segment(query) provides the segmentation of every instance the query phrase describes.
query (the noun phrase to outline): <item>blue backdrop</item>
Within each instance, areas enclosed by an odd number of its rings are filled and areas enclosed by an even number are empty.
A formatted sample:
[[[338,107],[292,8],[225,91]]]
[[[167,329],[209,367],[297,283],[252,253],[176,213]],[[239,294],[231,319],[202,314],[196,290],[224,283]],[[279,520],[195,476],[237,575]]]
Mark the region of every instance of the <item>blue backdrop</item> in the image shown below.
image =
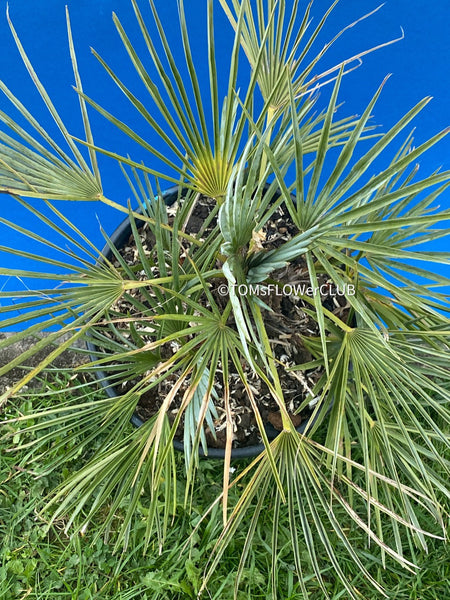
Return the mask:
[[[349,31],[338,41],[322,63],[323,69],[348,56],[400,36],[402,26],[405,36],[403,40],[365,57],[363,66],[345,77],[340,98],[346,101],[341,115],[360,114],[387,73],[392,73],[375,111],[375,121],[386,131],[403,114],[424,96],[431,95],[434,99],[416,120],[415,140],[417,144],[449,125],[449,111],[450,5],[449,0],[389,0],[381,10]],[[64,6],[69,6],[79,64],[85,91],[138,130],[144,125],[89,51],[93,46],[137,92],[143,90],[131,70],[130,64],[111,19],[111,13],[115,10],[132,38],[137,26],[129,0],[9,0],[10,15],[30,58],[70,131],[82,136],[77,97],[71,87],[74,83],[68,50]],[[57,136],[56,128],[33,85],[20,58],[7,24],[5,0],[0,0],[0,77],[50,131]],[[100,247],[104,246],[99,223],[110,233],[121,219],[117,212],[95,203],[64,203],[59,208]],[[378,0],[342,0],[333,13],[318,43],[317,49],[343,27],[378,6]],[[129,153],[135,160],[149,162],[144,149],[135,147],[106,121],[94,114],[92,120],[96,143],[125,155]],[[185,0],[196,59],[202,59],[205,46],[205,0]],[[130,196],[129,189],[118,168],[112,161],[102,158],[100,162],[105,195],[123,204]],[[421,159],[421,171],[424,176],[439,167],[450,170],[450,139],[446,138]],[[227,64],[232,37],[229,25],[217,1],[217,40],[218,64]],[[174,40],[180,54],[176,0],[155,0],[170,39]],[[0,215],[17,221],[30,219],[10,198],[0,195]],[[25,243],[18,234],[0,227],[1,245],[16,246]],[[316,0],[313,10],[315,24],[330,5],[331,0]],[[19,263],[16,259],[0,254],[0,265],[17,267]],[[0,278],[0,287],[18,288],[21,284]],[[8,101],[0,96],[0,109],[10,113]],[[442,208],[450,208],[450,195],[446,194],[440,202]],[[199,76],[207,86],[207,63]],[[432,246],[437,250],[445,250],[445,242],[439,241]],[[450,268],[441,264],[440,272],[450,276]],[[33,249],[33,244],[27,242],[27,250]],[[148,9],[146,0],[142,0],[142,6]]]

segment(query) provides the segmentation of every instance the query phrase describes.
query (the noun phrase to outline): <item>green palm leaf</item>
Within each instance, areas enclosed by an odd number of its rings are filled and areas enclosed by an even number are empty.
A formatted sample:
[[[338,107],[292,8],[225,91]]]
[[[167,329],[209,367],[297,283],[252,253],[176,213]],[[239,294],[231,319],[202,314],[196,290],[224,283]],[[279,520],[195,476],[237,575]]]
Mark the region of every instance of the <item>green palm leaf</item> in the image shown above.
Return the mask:
[[[0,113],[0,119],[22,142],[4,132],[0,132],[0,192],[40,198],[63,200],[99,200],[102,196],[101,182],[94,151],[90,151],[93,173],[90,169],[74,142],[30,62],[8,15],[8,22],[23,61],[36,87],[72,154],[72,158],[58,146],[51,136],[38,122],[4,83],[0,81],[0,89],[35,131],[39,137],[35,138],[3,112]],[[73,68],[77,85],[81,85],[72,39],[69,17],[67,11],[67,23]],[[84,102],[81,98],[80,103],[87,142],[92,144],[93,140]],[[47,150],[39,138],[50,146],[52,151]]]

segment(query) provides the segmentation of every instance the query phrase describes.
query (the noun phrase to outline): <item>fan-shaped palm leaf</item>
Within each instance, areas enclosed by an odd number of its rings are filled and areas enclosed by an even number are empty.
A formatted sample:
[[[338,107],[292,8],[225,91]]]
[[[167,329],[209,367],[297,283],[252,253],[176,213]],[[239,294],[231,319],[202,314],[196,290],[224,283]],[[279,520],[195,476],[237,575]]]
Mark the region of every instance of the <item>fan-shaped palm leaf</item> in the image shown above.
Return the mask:
[[[20,137],[20,141],[4,132],[0,132],[0,192],[42,198],[60,200],[97,200],[102,198],[102,187],[94,151],[90,150],[92,172],[73,140],[31,64],[8,15],[8,21],[20,54],[33,81],[52,117],[59,129],[73,156],[73,159],[60,147],[4,83],[0,81],[0,89],[22,115],[37,134],[37,138],[28,133],[5,113],[0,112],[0,119],[15,136]],[[81,86],[71,32],[69,16],[67,11],[67,23],[71,56],[77,87]],[[84,123],[86,141],[92,145],[93,140],[84,100],[80,96],[80,105]],[[51,151],[46,148],[45,143],[50,147]]]

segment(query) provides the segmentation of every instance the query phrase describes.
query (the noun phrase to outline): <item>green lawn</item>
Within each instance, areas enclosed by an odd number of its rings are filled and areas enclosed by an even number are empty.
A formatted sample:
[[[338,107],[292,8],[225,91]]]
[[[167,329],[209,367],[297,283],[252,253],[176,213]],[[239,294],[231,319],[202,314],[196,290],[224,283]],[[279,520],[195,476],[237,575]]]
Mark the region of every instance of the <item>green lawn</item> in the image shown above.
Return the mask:
[[[5,435],[0,441],[0,600],[37,599],[85,600],[98,599],[187,600],[196,597],[204,569],[220,530],[222,517],[220,508],[212,512],[185,546],[186,540],[221,488],[222,462],[210,460],[201,462],[198,487],[193,498],[191,517],[183,507],[183,460],[178,456],[179,503],[177,517],[171,525],[166,545],[161,551],[156,542],[143,557],[141,541],[146,520],[145,496],[141,502],[127,552],[113,552],[115,523],[106,534],[98,535],[101,517],[82,534],[65,533],[66,521],[60,520],[48,527],[48,514],[39,512],[44,498],[59,483],[73,473],[96,448],[92,442],[83,448],[80,437],[80,451],[56,472],[37,477],[56,453],[63,454],[65,450],[48,448],[43,438],[41,451],[47,451],[47,457],[30,465],[27,448],[8,453],[10,448],[26,442],[29,438],[16,433],[13,437]],[[367,547],[361,534],[355,530],[352,540],[371,571],[384,585],[389,597],[396,600],[445,600],[450,597],[450,547],[437,540],[430,541],[428,554],[410,549],[410,555],[421,568],[417,574],[412,574],[388,562],[389,570],[383,571],[379,551]],[[272,513],[268,505],[258,526],[257,543],[253,545],[240,588],[239,599],[270,599],[271,564],[270,541]],[[245,531],[233,539],[203,598],[232,600],[234,579],[245,540]],[[280,600],[299,600],[303,598],[294,575],[293,559],[288,546],[288,523],[286,518],[286,540],[280,539],[280,549],[277,591]],[[8,419],[46,407],[50,402],[44,393],[37,393],[17,399],[4,411]],[[381,599],[358,574],[355,565],[342,555],[343,569],[365,600]],[[323,570],[330,597],[335,600],[348,597],[335,579],[331,568],[323,557]],[[308,554],[305,549],[305,578],[313,600],[325,597],[312,576],[308,574]],[[19,424],[9,423],[2,426],[2,433],[14,434],[19,428]],[[242,463],[236,463],[236,469],[242,469]],[[46,386],[62,385],[60,381]],[[117,524],[121,518],[120,510],[117,515]]]

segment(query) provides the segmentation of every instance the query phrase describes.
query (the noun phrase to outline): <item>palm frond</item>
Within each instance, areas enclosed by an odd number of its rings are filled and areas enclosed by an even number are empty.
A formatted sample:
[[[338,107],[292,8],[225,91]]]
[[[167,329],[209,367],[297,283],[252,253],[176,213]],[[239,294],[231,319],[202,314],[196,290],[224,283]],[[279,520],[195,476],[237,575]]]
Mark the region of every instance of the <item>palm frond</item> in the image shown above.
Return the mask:
[[[263,508],[269,505],[276,505],[278,514],[285,509],[289,517],[289,533],[294,554],[295,566],[304,597],[309,598],[308,588],[304,583],[304,571],[312,568],[326,598],[327,597],[318,556],[324,552],[351,598],[358,598],[358,591],[347,582],[338,558],[344,550],[357,563],[365,577],[369,578],[380,593],[384,594],[383,589],[369,574],[348,540],[342,523],[338,522],[334,512],[338,507],[342,508],[351,518],[385,552],[403,564],[406,568],[413,569],[414,565],[395,550],[386,545],[358,515],[340,491],[347,480],[345,475],[333,477],[324,465],[324,457],[335,452],[290,432],[283,432],[272,442],[271,447],[286,495],[286,506],[281,503],[278,489],[270,481],[270,469],[265,454],[260,456],[233,481],[232,486],[237,485],[252,474],[216,545],[204,579],[202,590],[206,586],[228,543],[242,523],[244,515],[252,510],[252,516],[235,586],[235,597],[237,597],[239,581],[255,532],[256,524]],[[417,524],[412,525],[393,510],[379,502],[377,496],[361,494],[360,498],[368,506],[375,506],[396,523],[408,528],[417,529]],[[402,484],[370,470],[372,479],[388,487],[392,494],[399,490],[414,502],[420,501],[422,496]],[[276,571],[276,563],[278,535],[278,519],[273,522],[272,545],[273,566]],[[308,557],[306,562],[300,547],[306,549]],[[360,464],[352,464],[359,473],[362,468]],[[429,511],[434,515],[433,505],[429,505]],[[339,457],[346,463],[350,462],[344,457]],[[421,530],[422,535],[427,535],[425,531]]]
[[[308,34],[308,29],[311,23],[311,15],[312,1],[305,7],[303,16],[299,18],[300,1],[295,0],[291,9],[287,12],[284,2],[270,0],[266,2],[257,0],[255,9],[249,0],[220,0],[221,5],[235,31],[238,31],[238,15],[243,14],[243,23],[239,28],[242,47],[253,71],[257,71],[257,79],[262,96],[274,112],[289,105],[289,86],[293,87],[295,97],[299,98],[317,90],[337,78],[335,74],[349,65],[351,71],[361,64],[362,57],[374,51],[398,41],[401,37],[360,53],[345,60],[322,73],[312,75],[316,66],[337,40],[348,30],[380,9],[380,6],[342,29],[338,34],[309,60],[309,53],[339,0],[333,2],[312,32]],[[331,75],[332,79],[325,79]]]
[[[0,132],[0,192],[31,197],[61,200],[99,200],[102,196],[102,187],[94,151],[90,151],[93,173],[78,149],[31,64],[8,15],[8,22],[23,61],[38,91],[70,150],[72,157],[63,150],[3,82],[0,82],[0,89],[35,131],[38,137],[33,137],[5,113],[0,112],[0,119],[16,137],[11,136],[4,132]],[[67,12],[67,23],[73,68],[77,85],[81,85],[72,38],[69,17]],[[84,101],[80,102],[86,138],[89,143],[93,142],[92,135]],[[45,145],[51,146],[49,151]]]

